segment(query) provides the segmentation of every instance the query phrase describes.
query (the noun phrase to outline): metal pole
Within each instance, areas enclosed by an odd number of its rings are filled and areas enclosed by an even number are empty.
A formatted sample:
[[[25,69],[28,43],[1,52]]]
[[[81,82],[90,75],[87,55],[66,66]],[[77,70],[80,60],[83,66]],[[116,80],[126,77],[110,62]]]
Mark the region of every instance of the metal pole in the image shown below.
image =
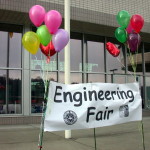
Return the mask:
[[[65,48],[64,53],[65,51],[65,60],[64,58],[65,64],[65,84],[70,84],[70,41]],[[64,0],[64,19],[65,29],[69,34],[70,36],[70,0]],[[65,130],[65,138],[67,139],[71,138],[71,130]]]

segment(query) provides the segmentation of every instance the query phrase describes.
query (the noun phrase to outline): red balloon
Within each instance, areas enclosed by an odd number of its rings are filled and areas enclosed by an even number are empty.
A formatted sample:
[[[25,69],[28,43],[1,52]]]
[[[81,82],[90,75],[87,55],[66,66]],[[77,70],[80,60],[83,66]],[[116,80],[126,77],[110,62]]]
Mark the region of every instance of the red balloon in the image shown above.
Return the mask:
[[[141,30],[144,24],[144,20],[142,16],[138,14],[136,14],[132,16],[130,21],[131,23],[132,28],[136,31],[135,32],[139,33]]]
[[[107,42],[106,44],[106,48],[111,55],[115,57],[116,57],[120,54],[120,50],[112,43],[111,42]]]
[[[46,46],[45,46],[41,44],[40,45],[41,52],[46,56],[47,56],[47,59],[46,60],[48,64],[50,61],[50,57],[54,55],[56,52],[54,47],[52,41]]]
[[[42,53],[47,56],[53,56],[56,52],[52,42],[51,42],[46,46],[45,46],[41,44],[40,43],[40,48]]]

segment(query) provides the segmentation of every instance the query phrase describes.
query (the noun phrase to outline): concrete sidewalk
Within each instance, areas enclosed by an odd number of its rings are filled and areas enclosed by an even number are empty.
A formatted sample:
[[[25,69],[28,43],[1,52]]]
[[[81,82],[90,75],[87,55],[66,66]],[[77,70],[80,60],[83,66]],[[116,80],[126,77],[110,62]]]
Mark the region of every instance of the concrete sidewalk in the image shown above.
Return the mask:
[[[97,150],[143,150],[142,144],[142,140],[141,131],[139,131],[140,127],[140,122],[132,122],[124,124],[123,124],[106,127],[98,128],[96,128],[96,134]],[[8,126],[4,125],[6,126],[0,126],[0,150],[38,150],[38,144],[39,130],[40,132],[39,126],[41,125],[20,125]],[[86,129],[84,130],[72,130],[72,138],[70,139],[65,139],[64,136],[64,131],[54,132],[44,132],[43,145],[43,146],[42,150],[94,150],[94,146],[93,129]],[[144,117],[143,119],[145,138],[145,150],[149,150],[150,148],[150,144],[149,140],[150,138],[150,117]]]

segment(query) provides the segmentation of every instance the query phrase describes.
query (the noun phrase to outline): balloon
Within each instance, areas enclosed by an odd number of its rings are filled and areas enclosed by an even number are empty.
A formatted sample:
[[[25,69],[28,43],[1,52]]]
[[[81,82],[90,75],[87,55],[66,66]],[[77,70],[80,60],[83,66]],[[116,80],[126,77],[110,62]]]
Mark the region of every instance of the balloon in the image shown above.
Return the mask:
[[[46,56],[47,56],[47,59],[46,60],[48,64],[50,61],[50,57],[54,55],[56,52],[54,47],[52,41],[46,46],[45,46],[41,44],[40,45],[41,52]]]
[[[127,11],[123,10],[121,11],[119,11],[116,18],[117,18],[118,24],[122,26],[120,27],[126,28],[128,26],[130,19],[130,15]]]
[[[136,14],[132,16],[131,19],[131,24],[133,29],[138,33],[139,33],[142,28],[144,24],[144,20],[142,16],[138,14]]]
[[[132,33],[130,34],[129,34],[127,42],[128,42],[128,45],[131,51],[132,52],[133,52],[137,51],[138,47],[139,46],[141,42],[141,38],[139,34],[137,33]]]
[[[129,34],[133,32],[133,29],[130,22],[128,26],[126,29],[127,33]]]
[[[24,48],[32,54],[36,54],[38,50],[40,44],[40,40],[37,34],[31,31],[27,32],[23,35],[22,41],[22,45],[23,43]]]
[[[50,33],[53,34],[57,31],[60,26],[62,21],[62,17],[60,13],[59,12],[55,10],[52,10],[48,12],[47,13],[45,17],[45,24],[47,27]]]
[[[115,36],[118,41],[122,43],[126,42],[127,38],[127,33],[124,28],[120,27],[118,27],[115,31]]]
[[[39,37],[41,44],[45,46],[48,45],[52,38],[52,36],[49,32],[46,26],[44,25],[40,26],[37,30],[37,32],[36,32]]]
[[[112,43],[111,42],[107,42],[106,44],[106,48],[111,55],[115,57],[116,57],[120,54],[120,50]]]
[[[45,16],[46,13],[44,7],[43,7],[39,5],[35,5],[32,7],[31,8],[29,11],[29,15],[30,19],[35,26],[38,27],[43,23]]]
[[[42,53],[47,56],[53,56],[56,52],[54,47],[52,41],[46,46],[45,46],[41,44],[40,43],[40,48]]]
[[[52,37],[52,41],[55,48],[56,52],[60,52],[67,44],[69,41],[69,35],[67,31],[63,29],[58,29],[58,30]]]

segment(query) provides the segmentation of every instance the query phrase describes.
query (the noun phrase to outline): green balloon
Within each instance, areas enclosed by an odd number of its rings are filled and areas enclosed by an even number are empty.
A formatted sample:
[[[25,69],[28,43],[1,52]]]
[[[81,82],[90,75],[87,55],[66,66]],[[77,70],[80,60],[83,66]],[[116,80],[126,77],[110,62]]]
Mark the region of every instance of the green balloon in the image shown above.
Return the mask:
[[[127,11],[123,10],[121,11],[119,11],[116,17],[119,25],[124,28],[126,28],[128,25],[130,21],[130,17],[131,17],[129,13]]]
[[[46,26],[47,25],[43,25],[39,27],[38,28],[36,32],[40,40],[40,43],[45,46],[47,46],[50,42],[52,40],[52,36],[49,32]]]
[[[118,41],[122,43],[126,42],[127,38],[127,33],[125,29],[121,27],[118,27],[115,31],[115,36]]]

